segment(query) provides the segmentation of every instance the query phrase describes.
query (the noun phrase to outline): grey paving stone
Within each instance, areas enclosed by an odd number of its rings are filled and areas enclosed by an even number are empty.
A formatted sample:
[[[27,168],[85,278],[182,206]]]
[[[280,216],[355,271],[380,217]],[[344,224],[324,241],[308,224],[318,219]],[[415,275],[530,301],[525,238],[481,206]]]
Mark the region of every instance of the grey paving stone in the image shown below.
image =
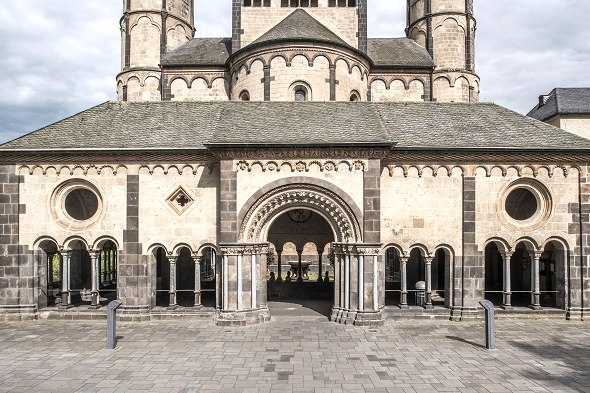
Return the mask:
[[[497,351],[488,351],[482,347],[484,336],[482,323],[458,323],[442,321],[388,321],[381,327],[362,328],[338,325],[316,317],[275,317],[271,323],[241,328],[220,328],[210,322],[184,320],[142,323],[120,323],[117,330],[121,337],[117,350],[105,350],[104,322],[48,321],[0,324],[0,392],[187,392],[309,392],[316,393],[353,391],[384,392],[590,392],[590,327],[588,323],[550,320],[516,320],[502,319],[497,321]]]

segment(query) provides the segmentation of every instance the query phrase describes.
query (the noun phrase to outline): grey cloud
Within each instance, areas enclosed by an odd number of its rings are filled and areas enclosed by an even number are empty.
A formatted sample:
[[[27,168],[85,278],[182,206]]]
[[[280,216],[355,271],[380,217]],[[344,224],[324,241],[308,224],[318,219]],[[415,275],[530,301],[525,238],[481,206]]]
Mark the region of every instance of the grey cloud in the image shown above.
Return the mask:
[[[0,131],[0,143],[105,101],[115,99],[115,77],[120,69],[120,41],[119,22],[122,12],[121,0],[21,0],[17,1],[0,1]],[[477,71],[482,80],[482,100],[496,102],[525,114],[535,104],[537,95],[551,91],[552,87],[590,86],[590,28],[586,20],[590,12],[590,2],[586,0],[475,0],[478,25],[476,46]],[[406,0],[369,0],[369,35],[373,37],[404,36]],[[196,0],[197,36],[229,36],[231,29],[231,2],[227,0]]]

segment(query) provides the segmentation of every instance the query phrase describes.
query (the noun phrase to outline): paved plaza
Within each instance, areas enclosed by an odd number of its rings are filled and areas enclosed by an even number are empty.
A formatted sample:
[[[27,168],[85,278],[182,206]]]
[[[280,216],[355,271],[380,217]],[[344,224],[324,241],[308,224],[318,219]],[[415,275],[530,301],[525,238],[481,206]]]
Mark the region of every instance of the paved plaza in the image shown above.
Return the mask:
[[[0,324],[0,392],[256,392],[285,391],[318,393],[346,391],[397,392],[590,392],[590,323],[555,320],[497,320],[497,351],[487,351],[484,347],[483,322],[461,323],[437,320],[387,320],[383,327],[361,328],[331,323],[316,311],[293,304],[271,304],[274,319],[268,324],[236,328],[222,328],[207,320],[182,320],[141,323],[119,323],[118,328],[119,341],[117,350],[105,350],[105,321],[46,321]]]

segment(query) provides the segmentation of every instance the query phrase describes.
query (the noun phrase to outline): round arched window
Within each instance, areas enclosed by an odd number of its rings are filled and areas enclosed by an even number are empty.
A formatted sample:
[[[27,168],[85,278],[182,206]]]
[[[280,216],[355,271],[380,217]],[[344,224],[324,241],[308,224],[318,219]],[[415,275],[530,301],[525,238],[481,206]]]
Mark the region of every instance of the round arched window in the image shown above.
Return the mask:
[[[360,96],[358,92],[354,91],[352,91],[350,97],[350,101],[352,102],[356,102],[360,101]]]
[[[307,101],[307,90],[306,88],[302,86],[298,86],[295,90],[294,97],[295,101]]]
[[[240,100],[243,101],[250,101],[250,96],[248,92],[248,91],[245,90],[240,93]]]
[[[86,188],[75,188],[66,195],[64,202],[64,207],[67,214],[72,218],[76,220],[83,221],[88,220],[94,216],[97,212],[99,207],[99,200],[96,194],[92,191]]]

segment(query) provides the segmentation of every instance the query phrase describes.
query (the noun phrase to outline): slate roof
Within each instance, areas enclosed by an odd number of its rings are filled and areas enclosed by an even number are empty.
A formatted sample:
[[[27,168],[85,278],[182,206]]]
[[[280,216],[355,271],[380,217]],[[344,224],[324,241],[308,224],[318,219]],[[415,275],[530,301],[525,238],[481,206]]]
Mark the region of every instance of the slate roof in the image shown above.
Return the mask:
[[[161,62],[163,66],[213,66],[215,65],[224,66],[231,53],[231,38],[195,38],[169,53],[162,58]]]
[[[377,67],[388,66],[432,67],[434,66],[433,60],[427,50],[419,45],[413,40],[406,38],[369,38],[367,44],[368,54]]]
[[[550,94],[539,97],[539,103],[527,115],[531,117],[542,121],[557,115],[568,114],[590,114],[590,88],[555,88]]]
[[[297,9],[260,37],[251,43],[251,45],[280,40],[311,41],[326,41],[336,43],[342,45],[349,46],[346,42],[302,9]]]
[[[108,102],[46,127],[0,146],[0,150],[112,150],[205,149],[209,146],[345,146],[377,145],[406,150],[411,149],[430,150],[493,149],[537,150],[542,149],[571,151],[590,150],[590,141],[494,104],[429,103],[283,102],[237,102]]]

